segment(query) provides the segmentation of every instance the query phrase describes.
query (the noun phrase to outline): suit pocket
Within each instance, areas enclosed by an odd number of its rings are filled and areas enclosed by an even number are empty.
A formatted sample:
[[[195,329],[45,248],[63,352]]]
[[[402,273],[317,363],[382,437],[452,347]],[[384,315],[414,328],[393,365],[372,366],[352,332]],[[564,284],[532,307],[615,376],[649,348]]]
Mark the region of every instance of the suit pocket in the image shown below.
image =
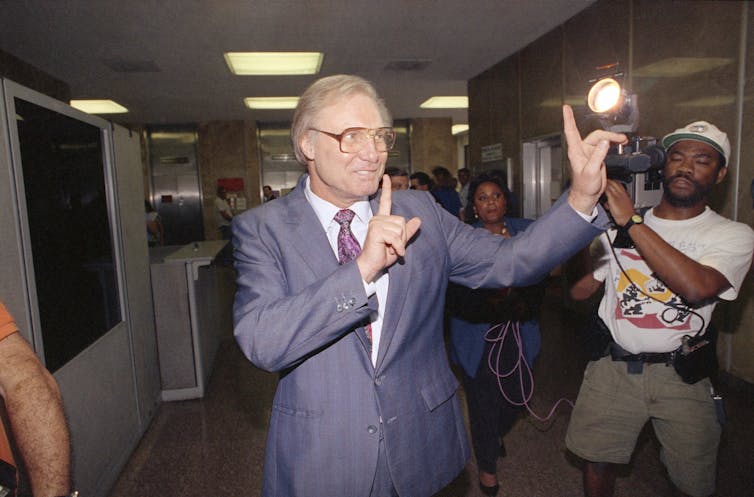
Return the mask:
[[[421,388],[421,394],[425,404],[429,411],[433,411],[452,397],[455,393],[459,385],[457,379],[451,375],[443,375],[443,379],[439,379]]]

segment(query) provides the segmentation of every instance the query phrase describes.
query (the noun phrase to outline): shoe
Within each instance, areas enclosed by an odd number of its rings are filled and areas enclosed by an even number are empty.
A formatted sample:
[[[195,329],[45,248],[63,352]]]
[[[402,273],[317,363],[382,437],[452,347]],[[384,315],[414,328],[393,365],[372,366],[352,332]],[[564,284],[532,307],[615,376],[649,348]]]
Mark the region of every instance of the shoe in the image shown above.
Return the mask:
[[[479,485],[482,492],[483,493],[488,496],[493,497],[497,496],[500,487],[499,483],[498,483],[493,486],[487,486],[483,484],[480,481]]]
[[[483,493],[488,496],[495,497],[498,493],[500,486],[494,473],[488,473],[480,470],[479,477],[480,475],[479,484],[480,488]],[[491,486],[485,485],[482,481],[482,475],[486,481],[488,481],[494,478],[495,484]]]

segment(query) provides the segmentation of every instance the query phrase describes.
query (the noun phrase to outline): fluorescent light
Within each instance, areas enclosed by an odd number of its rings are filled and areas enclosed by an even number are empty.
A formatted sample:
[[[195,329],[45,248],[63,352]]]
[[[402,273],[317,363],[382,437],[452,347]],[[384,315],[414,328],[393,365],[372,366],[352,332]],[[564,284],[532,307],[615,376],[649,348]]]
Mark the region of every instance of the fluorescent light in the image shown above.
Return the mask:
[[[469,130],[469,125],[467,124],[455,124],[457,125],[452,125],[452,134],[454,135],[462,133]]]
[[[322,63],[323,57],[322,52],[226,52],[224,57],[232,73],[239,75],[305,75],[318,74]]]
[[[454,108],[468,108],[468,96],[433,96],[420,105],[421,108],[439,108],[443,109]]]
[[[246,106],[251,109],[263,110],[276,109],[295,109],[298,103],[299,97],[248,97],[243,100]]]
[[[177,132],[157,131],[155,132],[150,132],[149,137],[153,140],[163,140],[174,141],[182,143],[194,143],[196,140],[196,132]]]
[[[108,99],[102,100],[71,100],[70,105],[77,109],[90,114],[110,114],[127,113],[128,109],[113,101]]]

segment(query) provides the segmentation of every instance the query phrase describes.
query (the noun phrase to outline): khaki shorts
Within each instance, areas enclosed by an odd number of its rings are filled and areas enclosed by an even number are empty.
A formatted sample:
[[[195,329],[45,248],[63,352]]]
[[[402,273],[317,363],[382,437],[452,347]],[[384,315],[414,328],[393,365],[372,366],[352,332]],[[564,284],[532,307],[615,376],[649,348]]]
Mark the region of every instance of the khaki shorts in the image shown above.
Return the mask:
[[[629,462],[639,434],[647,420],[651,420],[657,437],[661,445],[661,459],[665,465],[672,481],[682,491],[693,496],[708,496],[715,490],[716,460],[721,429],[710,393],[710,382],[707,378],[692,385],[684,383],[672,367],[664,364],[645,364],[642,374],[627,374],[627,363],[606,357],[588,364],[566,436],[566,446],[576,455],[588,461],[624,464]]]

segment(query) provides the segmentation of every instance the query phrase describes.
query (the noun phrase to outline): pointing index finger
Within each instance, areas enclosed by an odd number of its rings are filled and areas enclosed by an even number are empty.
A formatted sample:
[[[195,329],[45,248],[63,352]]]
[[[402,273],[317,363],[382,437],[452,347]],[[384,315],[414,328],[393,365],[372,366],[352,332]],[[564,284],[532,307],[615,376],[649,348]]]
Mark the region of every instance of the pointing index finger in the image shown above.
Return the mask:
[[[385,174],[382,180],[382,193],[380,197],[377,214],[382,215],[388,216],[391,214],[392,198],[392,189],[390,177],[389,175]]]
[[[575,120],[572,109],[569,105],[564,105],[563,110],[564,132],[567,144],[571,146],[574,146],[581,141],[581,137],[575,122]]]

